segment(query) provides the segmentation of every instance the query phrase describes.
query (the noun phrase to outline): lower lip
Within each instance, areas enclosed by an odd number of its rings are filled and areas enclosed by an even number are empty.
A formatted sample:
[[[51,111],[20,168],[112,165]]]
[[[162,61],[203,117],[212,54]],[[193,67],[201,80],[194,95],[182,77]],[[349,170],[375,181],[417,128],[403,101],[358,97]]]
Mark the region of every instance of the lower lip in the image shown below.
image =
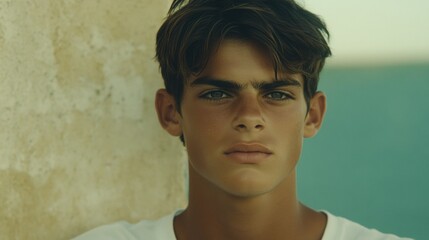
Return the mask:
[[[246,164],[254,164],[259,163],[263,161],[268,158],[271,154],[267,153],[259,152],[234,152],[226,154],[227,157],[239,163]]]

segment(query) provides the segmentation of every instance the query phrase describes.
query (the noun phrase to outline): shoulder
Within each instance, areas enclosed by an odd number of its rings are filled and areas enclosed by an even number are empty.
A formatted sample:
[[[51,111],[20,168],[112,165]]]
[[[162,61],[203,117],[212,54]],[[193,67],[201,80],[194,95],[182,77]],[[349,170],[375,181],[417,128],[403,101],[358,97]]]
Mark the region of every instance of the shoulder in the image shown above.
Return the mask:
[[[71,240],[159,240],[175,240],[173,224],[175,213],[173,213],[156,220],[145,220],[138,222],[140,223],[133,224],[123,221],[118,222],[98,227],[87,232]]]
[[[359,224],[344,218],[335,216],[326,211],[321,211],[326,214],[328,219],[325,231],[322,240],[340,240],[342,239],[347,240],[351,239],[356,240],[412,240],[409,238],[401,238],[395,235],[382,233],[375,229],[369,229]]]
[[[134,240],[138,239],[128,230],[130,224],[126,222],[122,221],[121,222],[117,222],[112,224],[101,226],[91,230],[77,237],[72,239],[73,240],[128,240]]]

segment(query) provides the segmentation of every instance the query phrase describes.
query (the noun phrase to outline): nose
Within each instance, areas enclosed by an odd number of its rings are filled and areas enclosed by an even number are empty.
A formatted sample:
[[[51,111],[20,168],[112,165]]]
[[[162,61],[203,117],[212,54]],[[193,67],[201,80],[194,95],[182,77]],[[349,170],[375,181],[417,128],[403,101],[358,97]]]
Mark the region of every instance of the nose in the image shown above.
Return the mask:
[[[235,109],[235,116],[233,122],[233,128],[240,132],[255,132],[263,130],[265,126],[265,122],[262,113],[260,104],[258,101],[257,96],[247,96],[241,98],[238,102]]]

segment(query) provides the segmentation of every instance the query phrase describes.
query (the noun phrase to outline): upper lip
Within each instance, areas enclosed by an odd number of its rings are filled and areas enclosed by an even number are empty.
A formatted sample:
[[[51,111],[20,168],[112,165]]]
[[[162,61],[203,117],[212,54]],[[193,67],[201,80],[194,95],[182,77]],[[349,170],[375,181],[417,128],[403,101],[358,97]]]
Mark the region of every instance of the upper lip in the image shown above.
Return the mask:
[[[229,154],[235,152],[244,152],[248,153],[257,152],[261,153],[272,154],[272,151],[268,148],[262,144],[258,143],[237,143],[232,146],[225,151],[225,154]]]

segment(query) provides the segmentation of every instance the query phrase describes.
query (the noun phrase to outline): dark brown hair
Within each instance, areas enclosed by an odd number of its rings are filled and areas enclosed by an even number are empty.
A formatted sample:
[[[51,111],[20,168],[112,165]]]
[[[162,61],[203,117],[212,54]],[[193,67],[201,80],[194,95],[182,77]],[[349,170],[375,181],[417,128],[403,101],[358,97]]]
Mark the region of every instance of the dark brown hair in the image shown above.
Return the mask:
[[[223,39],[233,38],[257,43],[266,49],[272,60],[276,78],[278,72],[293,73],[301,73],[304,78],[304,94],[307,105],[316,92],[320,73],[324,65],[325,58],[332,54],[328,45],[329,33],[324,22],[316,15],[306,10],[292,0],[174,0],[169,11],[167,18],[158,31],[156,41],[156,57],[159,62],[166,89],[175,99],[179,112],[185,81],[192,73],[197,74],[203,71],[211,55],[217,48]]]

